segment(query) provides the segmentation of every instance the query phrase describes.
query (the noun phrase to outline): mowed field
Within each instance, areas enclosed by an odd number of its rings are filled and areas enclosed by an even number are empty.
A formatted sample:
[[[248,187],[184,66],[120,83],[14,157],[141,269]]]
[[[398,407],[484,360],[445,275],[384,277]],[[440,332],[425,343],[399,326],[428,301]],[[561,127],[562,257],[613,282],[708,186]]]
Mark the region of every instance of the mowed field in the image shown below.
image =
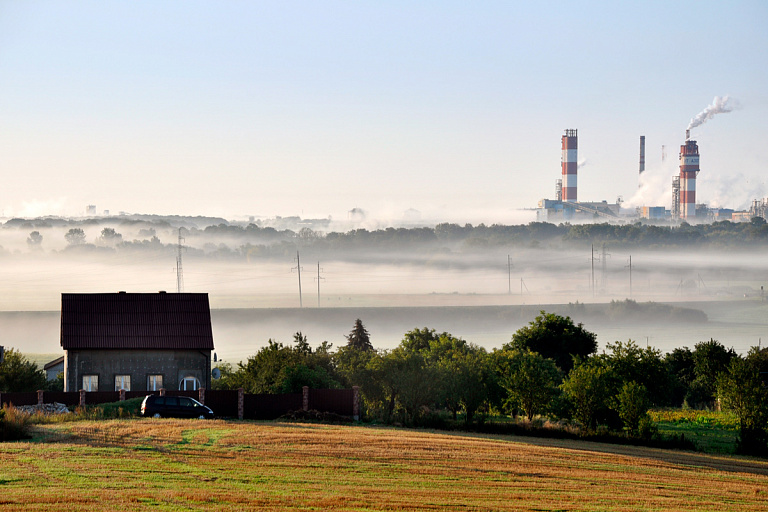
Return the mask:
[[[494,510],[719,510],[768,511],[768,461],[736,457],[530,438],[470,435],[379,427],[259,422],[203,421],[130,419],[93,422],[75,422],[39,426],[34,441],[0,444],[0,510]]]

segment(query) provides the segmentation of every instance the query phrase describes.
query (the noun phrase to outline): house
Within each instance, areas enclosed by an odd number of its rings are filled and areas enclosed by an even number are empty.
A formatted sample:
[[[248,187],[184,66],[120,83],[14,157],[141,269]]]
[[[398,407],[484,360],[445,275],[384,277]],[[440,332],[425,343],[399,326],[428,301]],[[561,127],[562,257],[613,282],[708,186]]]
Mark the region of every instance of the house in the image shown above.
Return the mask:
[[[64,356],[62,356],[44,365],[43,369],[46,374],[46,379],[49,381],[55,381],[60,373],[64,372]]]
[[[123,389],[127,391],[180,390],[194,390],[201,387],[210,388],[211,376],[211,354],[214,348],[208,295],[204,293],[120,293],[62,294],[61,325],[61,345],[65,352],[64,361],[65,391],[113,391]]]

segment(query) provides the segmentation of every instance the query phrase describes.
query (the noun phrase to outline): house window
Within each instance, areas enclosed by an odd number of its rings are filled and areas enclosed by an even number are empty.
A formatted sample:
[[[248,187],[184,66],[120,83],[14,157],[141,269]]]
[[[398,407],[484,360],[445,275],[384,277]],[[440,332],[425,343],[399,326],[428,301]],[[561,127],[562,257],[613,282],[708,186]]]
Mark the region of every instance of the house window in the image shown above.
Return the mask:
[[[98,375],[83,375],[82,380],[82,389],[88,392],[98,391]]]
[[[131,380],[130,375],[115,375],[115,391],[123,390],[127,391],[131,391]]]
[[[159,391],[163,386],[163,375],[148,375],[147,388],[148,391]]]
[[[179,387],[180,390],[188,391],[193,390],[198,390],[200,386],[198,379],[192,376],[188,376],[181,380]]]

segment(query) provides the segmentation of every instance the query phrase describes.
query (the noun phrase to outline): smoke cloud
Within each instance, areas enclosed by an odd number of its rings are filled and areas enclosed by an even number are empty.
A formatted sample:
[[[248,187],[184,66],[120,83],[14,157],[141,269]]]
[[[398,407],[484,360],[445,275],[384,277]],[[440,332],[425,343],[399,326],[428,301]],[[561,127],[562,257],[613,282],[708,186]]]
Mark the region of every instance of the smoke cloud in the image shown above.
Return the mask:
[[[693,118],[691,120],[688,126],[688,130],[692,129],[706,122],[716,115],[723,113],[729,113],[739,106],[737,101],[733,100],[727,95],[722,97],[716,96],[713,100],[712,104],[707,107]]]

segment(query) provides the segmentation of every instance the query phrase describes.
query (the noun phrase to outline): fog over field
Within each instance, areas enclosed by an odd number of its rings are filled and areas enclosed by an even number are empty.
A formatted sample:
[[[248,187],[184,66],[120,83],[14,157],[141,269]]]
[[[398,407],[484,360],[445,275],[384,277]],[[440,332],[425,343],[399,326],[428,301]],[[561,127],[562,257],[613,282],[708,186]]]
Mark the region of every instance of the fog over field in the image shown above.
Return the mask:
[[[284,219],[238,224],[210,218],[131,218],[119,219],[8,219],[0,230],[0,321],[3,344],[30,353],[54,353],[60,351],[58,316],[61,293],[176,291],[180,226],[182,235],[183,291],[209,293],[217,354],[235,363],[253,353],[272,339],[290,344],[294,332],[302,331],[314,346],[325,340],[340,346],[356,318],[362,318],[377,348],[394,348],[407,330],[424,326],[451,333],[490,349],[507,342],[514,331],[533,319],[540,309],[568,315],[598,334],[599,345],[630,338],[666,351],[714,338],[742,353],[768,335],[768,307],[762,298],[768,270],[763,247],[718,247],[714,244],[665,248],[574,241],[553,232],[555,225],[530,225],[525,237],[514,234],[501,240],[485,234],[484,228],[452,225],[366,230],[354,226],[346,232],[327,231],[331,223],[321,220]],[[610,304],[624,299],[667,304],[664,317],[659,310],[631,313]],[[84,239],[75,244],[65,238],[71,229],[82,229]],[[298,252],[301,269],[301,297],[299,291]]]

